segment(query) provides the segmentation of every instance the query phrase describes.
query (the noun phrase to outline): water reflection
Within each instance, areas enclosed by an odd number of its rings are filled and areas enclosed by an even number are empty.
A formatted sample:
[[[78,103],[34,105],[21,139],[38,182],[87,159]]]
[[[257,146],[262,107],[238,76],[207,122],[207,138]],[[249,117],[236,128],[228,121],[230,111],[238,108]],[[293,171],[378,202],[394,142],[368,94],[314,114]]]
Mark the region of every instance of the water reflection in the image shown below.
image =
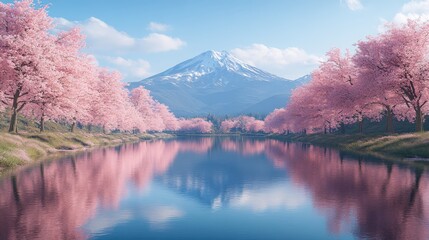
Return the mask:
[[[171,164],[178,152],[192,150],[199,152],[206,152],[213,143],[212,139],[202,139],[195,141],[155,141],[121,146],[116,148],[99,150],[48,164],[41,164],[39,168],[30,169],[8,179],[3,179],[0,184],[0,239],[80,239],[88,237],[76,228],[85,224],[88,219],[95,214],[97,207],[116,208],[121,198],[125,193],[125,185],[130,180],[140,188],[144,188],[156,174],[162,174]]]
[[[365,161],[344,155],[335,150],[303,144],[286,143],[274,140],[235,138],[200,138],[193,139],[143,142],[136,144],[130,144],[115,148],[98,150],[62,160],[46,163],[0,180],[0,239],[82,239],[93,237],[95,233],[103,233],[119,224],[125,224],[142,215],[154,228],[167,230],[166,223],[171,221],[197,217],[174,205],[165,203],[165,199],[170,199],[179,194],[210,210],[200,217],[204,221],[220,209],[258,214],[270,212],[281,213],[310,205],[317,210],[306,217],[310,219],[321,215],[326,219],[328,231],[332,237],[347,233],[357,238],[384,239],[429,239],[429,176],[421,171],[389,164]],[[131,209],[121,208],[121,200],[151,188],[151,182],[166,187],[172,191],[153,189],[164,199],[150,204],[134,203],[139,207]],[[271,231],[273,235],[282,238],[294,236],[281,236],[268,226],[260,225]],[[221,231],[220,226],[211,226]],[[301,226],[309,232],[308,226]],[[278,220],[272,216],[272,221]]]

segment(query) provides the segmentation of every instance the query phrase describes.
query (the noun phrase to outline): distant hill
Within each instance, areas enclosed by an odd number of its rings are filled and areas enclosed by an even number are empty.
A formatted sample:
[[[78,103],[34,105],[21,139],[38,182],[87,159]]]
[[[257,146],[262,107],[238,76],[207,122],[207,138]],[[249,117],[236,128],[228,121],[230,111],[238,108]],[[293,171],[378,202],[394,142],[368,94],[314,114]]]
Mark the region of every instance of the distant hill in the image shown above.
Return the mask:
[[[309,80],[309,75],[294,81],[276,76],[244,63],[227,52],[207,51],[193,58],[179,64],[163,72],[138,82],[131,83],[129,86],[131,89],[139,86],[143,86],[151,91],[152,95],[160,102],[166,104],[178,116],[200,116],[208,114],[223,115],[236,115],[244,113],[266,114],[279,107],[283,107],[286,103],[290,95],[291,90],[301,85]]]
[[[280,108],[284,107],[290,96],[289,92],[286,94],[281,94],[270,97],[259,102],[246,109],[241,113],[244,114],[249,114],[247,113],[266,115],[270,113],[273,109]]]

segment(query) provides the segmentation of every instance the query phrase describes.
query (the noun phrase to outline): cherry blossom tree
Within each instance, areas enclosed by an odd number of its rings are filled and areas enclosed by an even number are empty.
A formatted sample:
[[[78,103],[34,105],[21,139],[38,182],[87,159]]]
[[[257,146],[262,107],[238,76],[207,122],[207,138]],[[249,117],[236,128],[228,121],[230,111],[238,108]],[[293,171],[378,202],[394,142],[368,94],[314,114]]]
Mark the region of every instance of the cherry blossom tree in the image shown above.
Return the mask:
[[[156,114],[155,110],[155,106],[157,103],[150,95],[150,91],[141,86],[140,87],[133,89],[130,96],[131,101],[137,110],[140,114],[142,120],[140,128],[143,131],[162,131],[165,127],[159,115]]]
[[[44,124],[45,120],[65,121],[71,124],[71,131],[73,131],[77,121],[84,124],[101,126],[104,130],[141,131],[187,130],[191,131],[210,132],[212,127],[211,123],[199,118],[184,120],[177,119],[167,106],[158,102],[151,97],[149,91],[141,87],[133,90],[130,94],[125,88],[119,73],[97,67],[92,58],[81,51],[84,46],[84,37],[77,28],[64,32],[57,33],[53,29],[52,19],[47,15],[47,6],[36,9],[32,0],[23,0],[12,3],[0,3],[0,110],[10,109],[11,113],[9,132],[17,132],[17,121],[18,113],[22,113],[29,117],[40,120],[40,130],[44,131]],[[261,121],[248,127],[257,129],[261,128]]]
[[[5,109],[6,97],[5,99],[4,93],[0,91],[0,112],[3,112]]]
[[[230,118],[232,119],[227,119],[223,120],[221,124],[220,125],[220,130],[225,133],[232,132],[230,131],[236,128],[240,125],[240,122],[238,118]]]
[[[238,125],[238,120],[236,119],[225,119],[225,120],[221,122],[221,124],[220,128],[221,132],[226,133],[230,132],[230,131]]]
[[[209,133],[212,132],[213,125],[212,123],[207,121],[202,118],[193,118],[189,119],[179,119],[179,127],[178,131],[189,132],[205,133]]]
[[[367,81],[373,80],[374,81],[370,91],[378,91],[373,93],[379,97],[382,103],[388,102],[387,106],[395,105],[399,98],[411,111],[406,111],[404,107],[399,113],[407,116],[411,121],[415,121],[417,132],[423,131],[423,124],[424,116],[428,113],[429,87],[429,64],[428,60],[429,32],[429,22],[421,23],[410,19],[405,25],[398,25],[390,24],[387,28],[386,32],[375,38],[370,38],[366,41],[362,41],[358,43],[358,53],[355,61],[365,72]]]
[[[326,105],[324,108],[331,111],[331,116],[339,117],[340,124],[349,124],[357,122],[359,131],[361,134],[363,130],[363,119],[366,118],[373,120],[379,120],[381,115],[381,107],[371,104],[370,98],[371,96],[367,94],[366,86],[360,83],[359,75],[359,71],[356,65],[353,63],[351,54],[347,51],[343,56],[339,49],[333,49],[326,54],[327,58],[313,74],[314,81],[318,81],[320,85],[325,85],[325,87],[322,91],[327,101]]]
[[[250,121],[246,123],[245,128],[247,132],[255,132],[253,133],[263,132],[265,128],[265,124],[264,121],[253,118],[254,119],[250,119]]]
[[[264,121],[255,119],[254,117],[246,116],[240,116],[240,117],[229,119],[224,120],[221,124],[221,131],[226,133],[232,131],[230,130],[235,129],[244,132],[259,132],[264,130]]]
[[[41,72],[40,82],[37,89],[33,89],[36,95],[24,113],[40,119],[40,131],[44,131],[44,123],[46,119],[53,120],[66,119],[70,119],[70,116],[77,117],[77,113],[87,110],[88,105],[85,106],[83,99],[90,96],[88,81],[93,81],[95,78],[88,78],[86,68],[94,68],[92,63],[86,61],[86,56],[79,53],[84,44],[84,39],[77,28],[69,31],[61,33],[56,37],[51,39],[50,48],[45,51],[45,61],[38,65],[39,70],[43,67],[48,68]],[[72,132],[76,120],[72,120]]]
[[[386,121],[386,132],[394,132],[393,124],[393,120],[395,116],[394,111],[398,112],[397,119],[404,115],[404,108],[400,105],[404,103],[401,98],[395,93],[395,87],[387,85],[390,77],[385,66],[384,58],[382,52],[382,47],[383,43],[381,37],[369,37],[364,41],[359,41],[357,44],[357,51],[353,59],[353,61],[357,67],[359,72],[359,80],[358,78],[359,89],[362,89],[361,94],[363,99],[364,97],[368,103],[373,105],[375,104],[381,106],[384,110]]]
[[[116,113],[118,118],[117,123],[117,129],[122,131],[135,132],[135,130],[143,131],[144,130],[141,126],[142,119],[140,114],[134,106],[129,97],[129,95],[127,91],[122,91],[121,98],[119,102],[123,105],[119,108],[117,113]]]
[[[131,101],[141,116],[142,120],[141,125],[142,123],[141,129],[144,129],[144,131],[163,131],[165,130],[174,131],[179,129],[179,121],[169,109],[166,105],[160,103],[152,98],[150,91],[141,86],[140,87],[133,89],[130,97]]]
[[[98,80],[98,69],[93,57],[80,52],[84,46],[84,37],[77,28],[59,34],[56,41],[58,52],[62,61],[59,61],[57,67],[61,74],[60,80],[64,90],[60,98],[58,98],[56,102],[60,110],[55,118],[63,120],[71,124],[71,132],[73,132],[77,121],[84,123],[89,123],[90,117],[89,112],[91,108],[91,99],[98,99],[98,93],[96,90],[96,84]]]
[[[95,88],[98,93],[98,98],[93,99],[92,107],[90,111],[91,115],[91,120],[89,121],[93,124],[102,126],[104,133],[107,130],[112,130],[117,128],[119,124],[119,119],[121,114],[124,114],[121,110],[126,103],[126,98],[127,94],[124,85],[125,85],[121,80],[121,75],[117,72],[113,72],[106,69],[101,68],[99,71],[99,75],[97,83],[96,88]]]
[[[288,120],[288,127],[291,131],[298,132],[302,131],[306,132],[318,129],[319,130],[323,129],[325,125],[329,119],[330,115],[327,114],[327,110],[325,107],[324,109],[326,100],[323,96],[323,91],[318,91],[317,84],[312,83],[308,84],[293,91],[289,102],[283,114],[284,114]]]
[[[178,130],[179,126],[179,122],[175,115],[172,113],[166,105],[159,103],[157,103],[155,108],[156,110],[156,112],[162,120],[165,130],[174,131]]]
[[[279,108],[281,109],[276,109],[265,118],[264,122],[265,128],[265,132],[269,132],[273,133],[282,134],[290,130],[290,129],[289,123],[290,124],[285,108]]]
[[[32,0],[23,0],[12,3],[0,3],[0,41],[0,58],[7,61],[1,61],[0,82],[0,87],[5,97],[3,101],[11,110],[11,115],[9,132],[17,132],[17,117],[19,112],[29,103],[35,100],[40,89],[46,90],[43,86],[53,73],[49,66],[52,64],[51,56],[52,52],[52,41],[53,37],[49,32],[52,28],[52,20],[47,14],[46,7],[35,9]]]
[[[364,90],[358,82],[359,71],[353,63],[349,52],[342,56],[340,49],[333,49],[326,54],[326,59],[313,73],[311,82],[293,91],[288,105],[285,110],[277,111],[266,119],[267,130],[276,132],[285,131],[285,127],[280,126],[287,124],[287,128],[296,132],[318,132],[323,131],[326,133],[345,124],[350,124],[355,122],[359,122],[359,131],[363,132],[362,123],[363,118],[367,118],[379,120],[381,109],[369,104],[366,97],[362,92]],[[288,123],[283,123],[279,121],[281,119]]]

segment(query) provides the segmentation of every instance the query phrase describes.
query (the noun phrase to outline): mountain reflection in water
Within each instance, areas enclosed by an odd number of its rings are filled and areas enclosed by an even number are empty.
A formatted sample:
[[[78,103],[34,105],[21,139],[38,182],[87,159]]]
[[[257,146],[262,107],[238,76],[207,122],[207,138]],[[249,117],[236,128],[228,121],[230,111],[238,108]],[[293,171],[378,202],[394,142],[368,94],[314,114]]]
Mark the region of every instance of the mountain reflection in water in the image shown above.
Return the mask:
[[[140,236],[167,238],[196,236],[194,237],[257,238],[271,232],[265,238],[297,238],[312,231],[312,226],[302,226],[302,233],[286,230],[281,225],[289,225],[295,221],[293,211],[308,209],[304,217],[309,221],[322,217],[322,230],[313,228],[317,231],[327,231],[326,236],[318,235],[319,238],[408,239],[429,239],[429,175],[423,171],[344,155],[337,150],[298,143],[287,143],[275,140],[240,138],[186,138],[186,139],[150,141],[97,150],[38,165],[0,179],[0,239],[81,239],[114,236],[119,225],[125,227],[139,217],[150,223],[147,228],[141,228]],[[183,233],[176,229],[187,229],[188,225],[195,225],[216,218],[223,219],[221,215],[233,221],[238,213],[257,224],[262,217],[266,223],[258,225],[259,229],[243,230],[239,222],[231,223],[231,229],[242,229],[235,235],[222,224],[206,226],[208,232]],[[187,200],[180,209],[173,203],[182,201],[181,196]],[[245,231],[260,231],[261,235],[244,235]],[[288,217],[288,222],[278,222],[281,217]],[[150,204],[145,202],[150,195],[154,198]],[[223,232],[216,235],[207,235],[212,231]],[[271,224],[276,222],[280,227],[275,229]]]

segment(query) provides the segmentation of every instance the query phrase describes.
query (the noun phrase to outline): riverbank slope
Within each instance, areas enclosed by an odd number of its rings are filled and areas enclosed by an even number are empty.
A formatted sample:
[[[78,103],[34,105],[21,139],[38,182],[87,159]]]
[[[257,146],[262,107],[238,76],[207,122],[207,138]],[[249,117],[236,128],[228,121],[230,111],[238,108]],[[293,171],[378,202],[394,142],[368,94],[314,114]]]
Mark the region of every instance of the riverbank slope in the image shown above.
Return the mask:
[[[136,135],[128,134],[113,134],[91,133],[48,132],[44,133],[24,133],[18,134],[0,133],[0,173],[21,166],[27,165],[57,154],[65,154],[101,146],[110,146],[117,145],[128,142],[134,142],[142,140],[161,138],[168,138],[173,136],[168,134],[140,134]]]
[[[355,134],[350,135],[332,134],[319,134],[297,135],[271,135],[268,137],[290,141],[294,141],[314,144],[335,147],[354,152],[368,154],[390,159],[412,161],[416,160],[423,161],[429,160],[429,132],[423,133],[412,133],[387,135]]]

